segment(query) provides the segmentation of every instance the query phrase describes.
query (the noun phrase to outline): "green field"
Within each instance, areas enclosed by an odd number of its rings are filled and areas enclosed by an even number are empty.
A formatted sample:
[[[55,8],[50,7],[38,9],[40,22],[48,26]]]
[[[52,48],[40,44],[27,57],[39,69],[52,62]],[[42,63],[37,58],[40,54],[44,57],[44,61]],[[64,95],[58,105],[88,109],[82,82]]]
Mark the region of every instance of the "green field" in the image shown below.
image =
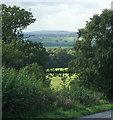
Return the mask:
[[[61,71],[68,70],[68,68],[50,68],[52,69],[47,69],[47,71],[53,71],[53,70],[57,71]]]
[[[73,47],[73,45],[77,39],[76,37],[34,37],[36,38],[32,37],[30,40],[34,42],[39,42],[43,43],[44,47]]]
[[[76,77],[78,76],[74,75],[70,77],[69,77],[68,73],[64,73],[63,76],[62,74],[57,75],[59,76],[53,76],[55,75],[49,74],[52,76],[51,81],[51,87],[56,90],[58,90],[62,89],[63,84],[64,85],[68,86],[71,80],[75,78]],[[63,77],[66,77],[65,81],[62,80]],[[61,75],[62,75],[62,77],[60,77]]]
[[[56,40],[63,42],[63,41],[67,40],[69,42],[73,42],[75,38],[73,37],[44,37],[43,40],[44,41],[52,42]]]
[[[60,46],[53,46],[49,47],[45,47],[47,51],[48,50],[59,48],[66,49],[70,49],[74,47],[67,47],[69,46],[65,47],[67,46],[63,47],[65,46],[58,47]]]
[[[47,77],[48,78],[51,76],[50,80],[51,78],[51,87],[56,90],[64,89],[63,88],[64,84],[67,88],[70,82],[71,81],[75,78],[79,77],[76,75],[75,74],[69,77],[69,74],[68,73],[58,74],[55,75],[51,73],[49,73]],[[47,71],[54,71],[52,70],[57,71],[65,71],[69,69],[67,68],[56,68],[54,69],[47,69]],[[65,78],[65,80],[62,79]]]

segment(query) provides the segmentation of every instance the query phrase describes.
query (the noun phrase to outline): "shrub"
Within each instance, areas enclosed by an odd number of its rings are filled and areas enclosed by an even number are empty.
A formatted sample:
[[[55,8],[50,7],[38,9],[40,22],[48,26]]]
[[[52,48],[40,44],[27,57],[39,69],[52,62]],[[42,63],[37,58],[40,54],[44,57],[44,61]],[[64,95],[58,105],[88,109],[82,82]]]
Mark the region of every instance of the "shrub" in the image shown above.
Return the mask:
[[[44,79],[46,79],[37,75],[41,74],[39,75],[43,74],[39,72],[41,72],[41,68],[38,66],[36,67],[38,67],[36,72],[38,73],[36,74],[33,73],[35,72],[29,72],[32,70],[32,66],[31,65],[31,70],[29,66],[28,66],[18,71],[20,72],[15,71],[15,69],[7,69],[3,67],[2,74],[3,77],[2,78],[3,97],[3,111],[12,111],[25,110],[37,107],[38,109],[42,109],[43,105],[46,104],[47,106],[47,100],[48,102],[47,96],[51,95],[51,92],[49,88],[47,87],[46,86],[43,80]]]
[[[70,90],[69,90],[68,94],[70,94],[71,99],[75,101],[78,101],[79,100],[81,104],[86,105],[84,106],[88,106],[100,104],[100,102],[98,102],[102,99],[105,99],[105,96],[104,98],[103,93],[99,92],[95,92],[91,90],[86,88],[87,87],[81,86],[78,84],[76,84],[73,86],[74,85],[70,86]]]
[[[80,81],[78,77],[77,76],[73,79],[70,79],[70,82],[69,80],[64,82],[66,83],[62,85],[64,89],[61,90],[61,93],[63,97],[62,100],[63,102],[61,103],[65,104],[66,103],[66,99],[68,99],[72,101],[73,104],[73,101],[76,102],[78,101],[79,102],[83,105],[88,106],[89,106],[101,104],[100,101],[101,99],[105,100],[105,98],[103,94],[104,93],[98,92],[96,92],[89,89],[83,86]]]
[[[56,102],[55,100],[54,104],[57,109],[59,108],[65,111],[65,110],[74,109],[76,108],[75,102],[68,98],[68,96],[66,97],[60,94],[56,96],[55,95]]]

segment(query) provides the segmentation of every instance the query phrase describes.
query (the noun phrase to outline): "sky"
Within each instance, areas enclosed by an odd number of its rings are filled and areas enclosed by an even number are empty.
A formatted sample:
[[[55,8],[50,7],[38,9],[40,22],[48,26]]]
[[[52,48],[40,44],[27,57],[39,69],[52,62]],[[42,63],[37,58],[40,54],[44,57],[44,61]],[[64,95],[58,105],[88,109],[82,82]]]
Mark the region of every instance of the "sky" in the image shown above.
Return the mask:
[[[12,5],[10,6],[16,5],[27,10],[31,10],[31,11],[33,15],[36,19],[35,23],[33,23],[24,30],[24,32],[38,31],[43,30],[56,30],[71,31],[76,32],[79,30],[77,29],[84,28],[87,20],[88,22],[93,15],[102,13],[102,10],[108,8],[106,9],[111,9],[111,3],[113,0],[28,0],[15,0],[15,2],[12,0],[3,0],[5,1],[1,3],[5,3],[7,5]]]

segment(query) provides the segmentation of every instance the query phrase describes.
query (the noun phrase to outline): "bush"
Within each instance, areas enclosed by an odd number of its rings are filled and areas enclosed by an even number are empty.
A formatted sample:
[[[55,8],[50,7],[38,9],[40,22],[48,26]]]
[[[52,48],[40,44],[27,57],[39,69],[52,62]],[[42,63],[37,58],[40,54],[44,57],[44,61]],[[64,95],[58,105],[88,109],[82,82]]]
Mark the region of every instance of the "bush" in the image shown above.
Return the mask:
[[[74,101],[71,100],[73,99],[69,99],[68,96],[66,97],[61,94],[57,94],[59,95],[55,96],[54,108],[55,106],[57,110],[59,108],[65,111],[71,109],[75,109],[76,107],[76,105]]]
[[[64,88],[60,91],[59,91],[60,93],[56,101],[58,102],[57,105],[61,104],[59,105],[64,108],[63,106],[65,106],[66,109],[74,109],[73,106],[76,108],[76,104],[77,106],[76,102],[81,102],[79,103],[85,106],[90,106],[94,105],[103,104],[99,101],[103,100],[107,101],[106,100],[103,93],[99,92],[95,92],[83,86],[80,81],[78,77],[76,75],[76,77],[67,81],[65,79],[64,82],[66,84],[62,84],[62,88]],[[68,105],[67,103],[68,100]]]
[[[36,79],[42,81],[43,81],[43,83],[47,86],[51,85],[50,84],[50,80],[48,79],[46,79],[46,74],[44,72],[43,67],[38,65],[37,63],[32,63],[34,64],[31,64],[27,66],[22,69],[20,69],[20,72],[24,70],[29,74],[27,75],[31,75],[35,76]]]
[[[72,83],[70,86],[70,90],[69,88],[68,94],[69,94],[71,99],[74,101],[80,101],[80,103],[86,106],[90,106],[100,104],[100,102],[98,102],[102,99],[105,99],[104,95],[102,94],[104,93],[99,92],[95,92],[89,89],[88,89],[79,83],[77,83],[77,79],[74,81],[76,81],[74,85]]]
[[[47,96],[51,95],[51,91],[50,90],[44,82],[43,79],[46,79],[43,77],[41,77],[37,75],[42,75],[42,71],[40,67],[40,66],[37,65],[37,71],[35,71],[36,69],[33,70],[38,73],[35,75],[33,71],[31,73],[30,71],[32,70],[32,66],[31,65],[31,70],[29,66],[27,66],[19,71],[20,72],[15,71],[15,69],[7,69],[3,67],[2,74],[3,78],[2,79],[3,97],[3,111],[11,111],[26,110],[37,107],[39,110],[42,109],[44,104],[46,104],[47,107],[47,100],[48,102]]]

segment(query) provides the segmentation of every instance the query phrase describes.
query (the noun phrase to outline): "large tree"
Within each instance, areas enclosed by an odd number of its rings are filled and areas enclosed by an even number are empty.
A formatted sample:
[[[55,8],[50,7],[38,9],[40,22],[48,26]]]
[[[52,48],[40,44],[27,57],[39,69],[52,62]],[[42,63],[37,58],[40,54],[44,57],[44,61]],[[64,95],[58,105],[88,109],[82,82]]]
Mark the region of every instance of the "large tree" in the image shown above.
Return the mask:
[[[15,68],[19,70],[20,68],[24,67],[29,64],[36,63],[39,65],[44,67],[46,63],[46,60],[48,56],[48,54],[42,44],[43,43],[34,43],[28,40],[26,41],[22,39],[23,37],[22,30],[26,28],[30,24],[35,22],[35,20],[31,12],[27,11],[24,9],[20,9],[20,7],[14,6],[13,7],[9,6],[7,8],[7,6],[3,4],[2,7],[2,32],[3,30],[2,38],[3,42],[2,43],[2,56],[3,62],[2,62],[6,67]]]
[[[24,29],[29,25],[32,23],[34,23],[36,19],[35,19],[30,11],[26,11],[25,9],[19,9],[21,8],[16,6],[10,7],[12,6],[7,6],[4,4],[2,4],[2,17],[1,15],[2,19],[2,40],[3,40],[7,43],[11,42],[13,40],[20,40],[23,35],[22,32],[23,28]]]
[[[2,60],[3,65],[7,66],[6,67],[18,69],[19,70],[21,68],[26,66],[27,65],[35,63],[38,63],[38,65],[45,67],[47,63],[48,56],[48,52],[47,54],[45,47],[44,49],[42,43],[34,43],[30,41],[24,41],[23,40],[19,41],[19,42],[15,44],[15,42],[12,42],[8,44],[5,44],[3,41],[2,48],[2,58],[3,62]]]
[[[78,36],[78,38],[82,37],[82,40],[77,41],[74,48],[76,50],[76,54],[77,58],[72,62],[71,62],[69,67],[71,71],[79,72],[80,74],[80,78],[83,84],[88,87],[96,90],[104,92],[108,97],[109,98],[111,97],[111,93],[113,89],[113,11],[105,9],[106,10],[103,10],[101,14],[94,15],[86,25],[86,27],[82,29],[79,29]],[[94,43],[95,41],[95,44],[92,45],[92,41]]]

